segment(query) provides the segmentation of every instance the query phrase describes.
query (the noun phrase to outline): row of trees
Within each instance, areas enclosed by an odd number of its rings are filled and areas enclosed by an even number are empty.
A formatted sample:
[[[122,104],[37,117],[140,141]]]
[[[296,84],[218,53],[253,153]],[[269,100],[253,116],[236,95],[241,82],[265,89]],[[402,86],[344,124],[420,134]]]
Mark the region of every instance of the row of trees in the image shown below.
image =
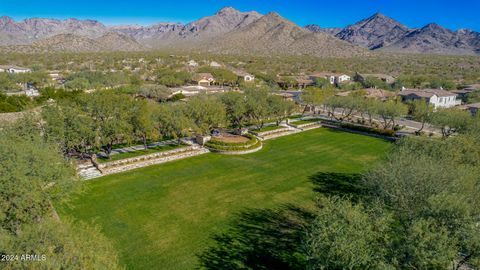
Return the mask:
[[[375,117],[380,118],[383,129],[395,128],[395,119],[401,116],[408,114],[408,107],[402,103],[395,100],[387,101],[386,102],[374,99],[365,99],[360,91],[356,94],[344,97],[340,96],[335,96],[335,91],[331,89],[307,88],[302,95],[302,99],[306,106],[305,109],[309,108],[313,108],[315,114],[318,107],[319,108],[323,108],[331,118],[340,121],[350,120],[355,115],[360,115],[362,122],[368,122],[368,124],[373,125]]]
[[[65,154],[86,154],[100,148],[104,148],[108,156],[116,143],[137,141],[141,140],[146,148],[148,141],[166,138],[181,138],[195,133],[209,134],[212,129],[220,127],[229,127],[240,128],[248,124],[255,123],[261,126],[269,119],[279,121],[284,119],[293,112],[295,107],[293,102],[283,100],[282,96],[270,95],[268,91],[258,90],[248,90],[244,93],[236,92],[229,92],[219,96],[213,95],[202,95],[191,98],[188,102],[160,103],[146,99],[135,99],[128,95],[116,93],[112,91],[103,91],[92,94],[78,95],[74,100],[66,100],[44,108],[42,114],[44,120],[43,129],[47,141],[60,143],[62,150]]]
[[[322,108],[326,111],[331,118],[338,121],[351,121],[354,115],[360,117],[360,121],[371,126],[375,125],[375,119],[380,120],[381,127],[384,129],[396,129],[396,119],[410,114],[414,120],[422,123],[417,132],[420,135],[428,124],[441,130],[443,137],[448,137],[455,133],[460,133],[466,130],[468,126],[475,122],[468,111],[464,111],[457,109],[436,109],[431,105],[423,100],[415,100],[406,104],[402,103],[397,100],[384,101],[373,99],[364,98],[361,91],[347,97],[334,96],[334,91],[330,89],[307,88],[302,95],[302,100],[306,103],[306,108],[310,107],[315,109]]]

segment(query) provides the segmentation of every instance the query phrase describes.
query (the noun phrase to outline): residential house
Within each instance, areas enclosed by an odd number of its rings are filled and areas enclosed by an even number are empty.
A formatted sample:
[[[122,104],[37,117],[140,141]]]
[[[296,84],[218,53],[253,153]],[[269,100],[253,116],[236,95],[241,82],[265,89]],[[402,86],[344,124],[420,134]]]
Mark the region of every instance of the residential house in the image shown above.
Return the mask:
[[[7,92],[6,95],[9,96],[26,96],[31,98],[40,96],[40,92],[37,89],[33,88],[29,88],[24,90],[16,92]]]
[[[213,61],[210,63],[210,67],[213,67],[218,68],[223,66],[217,62]]]
[[[452,92],[447,91],[442,89],[408,89],[402,88],[398,95],[402,98],[402,101],[406,102],[414,100],[424,100],[430,104],[434,106],[434,108],[450,108],[461,104],[461,100],[457,100],[457,94]]]
[[[388,84],[392,84],[395,82],[395,78],[392,76],[385,74],[361,74],[357,72],[354,77],[354,80],[358,82],[363,83],[369,78],[375,78],[380,80]]]
[[[54,81],[56,81],[60,79],[60,73],[57,71],[50,71],[48,74],[50,78]]]
[[[15,73],[26,73],[31,72],[31,69],[27,68],[12,66],[0,66],[0,72]]]
[[[211,86],[215,81],[215,79],[211,73],[198,73],[194,75],[192,81],[200,86]]]
[[[187,65],[190,67],[198,67],[199,65],[196,61],[192,60],[188,61]]]
[[[290,89],[294,88],[303,89],[309,86],[311,86],[315,85],[315,83],[313,79],[312,79],[308,76],[283,76],[277,75],[278,79],[277,80],[278,85],[282,88],[285,89]]]
[[[310,79],[314,80],[317,78],[323,78],[328,80],[330,84],[338,84],[346,82],[351,81],[351,77],[350,76],[345,74],[329,73],[316,73],[311,75],[310,74]]]
[[[294,99],[295,95],[291,93],[285,92],[276,92],[274,93],[273,94],[273,95],[280,96],[285,100],[288,101],[294,101]]]
[[[6,72],[14,74],[21,73],[28,73],[32,71],[32,70],[28,68],[18,67],[11,67],[7,69]]]

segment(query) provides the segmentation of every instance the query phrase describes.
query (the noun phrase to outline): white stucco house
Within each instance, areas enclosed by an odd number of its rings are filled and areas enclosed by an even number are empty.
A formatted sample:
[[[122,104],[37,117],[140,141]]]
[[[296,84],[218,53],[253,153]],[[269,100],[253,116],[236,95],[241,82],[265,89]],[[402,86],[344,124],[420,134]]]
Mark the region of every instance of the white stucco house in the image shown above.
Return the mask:
[[[339,75],[336,79],[336,82],[339,83],[341,83],[346,82],[351,80],[351,77],[345,74],[341,74],[343,75]]]
[[[198,67],[199,65],[195,60],[191,60],[189,61],[188,61],[187,65],[191,67]]]
[[[403,88],[398,94],[402,99],[402,101],[407,102],[409,101],[423,99],[430,104],[436,108],[450,108],[456,106],[461,105],[461,100],[457,100],[457,94],[452,92],[447,91],[442,89],[407,89]]]

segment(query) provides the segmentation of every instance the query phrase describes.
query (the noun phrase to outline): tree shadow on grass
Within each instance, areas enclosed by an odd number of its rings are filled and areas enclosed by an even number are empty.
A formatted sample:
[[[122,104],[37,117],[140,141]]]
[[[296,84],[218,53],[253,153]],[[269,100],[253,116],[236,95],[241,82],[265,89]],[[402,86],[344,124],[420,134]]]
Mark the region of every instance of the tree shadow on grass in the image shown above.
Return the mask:
[[[316,174],[309,177],[314,185],[314,191],[325,195],[332,196],[346,196],[351,197],[352,200],[355,201],[366,196],[367,192],[366,188],[362,183],[362,176],[359,174],[333,173],[320,172]]]
[[[231,270],[240,269],[305,269],[305,255],[302,246],[305,234],[305,229],[313,218],[313,214],[303,209],[290,205],[286,205],[277,210],[250,210],[242,212],[235,218],[227,232],[213,237],[214,241],[214,245],[198,256],[200,261],[200,269],[227,269]]]

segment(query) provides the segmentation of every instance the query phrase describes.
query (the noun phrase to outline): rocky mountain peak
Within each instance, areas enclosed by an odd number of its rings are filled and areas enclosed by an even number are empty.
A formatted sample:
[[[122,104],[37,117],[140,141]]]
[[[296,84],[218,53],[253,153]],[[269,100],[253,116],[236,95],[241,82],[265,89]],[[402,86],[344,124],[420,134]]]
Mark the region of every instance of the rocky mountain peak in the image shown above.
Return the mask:
[[[397,21],[380,13],[376,13],[368,18],[347,27],[338,33],[336,36],[341,39],[371,49],[376,49],[387,46],[397,41],[410,31],[410,29]]]
[[[216,13],[216,15],[225,15],[236,14],[241,13],[241,12],[237,10],[232,7],[225,7],[223,8]]]
[[[424,31],[441,32],[453,32],[448,29],[441,26],[435,23],[430,23],[420,29],[420,31]]]

